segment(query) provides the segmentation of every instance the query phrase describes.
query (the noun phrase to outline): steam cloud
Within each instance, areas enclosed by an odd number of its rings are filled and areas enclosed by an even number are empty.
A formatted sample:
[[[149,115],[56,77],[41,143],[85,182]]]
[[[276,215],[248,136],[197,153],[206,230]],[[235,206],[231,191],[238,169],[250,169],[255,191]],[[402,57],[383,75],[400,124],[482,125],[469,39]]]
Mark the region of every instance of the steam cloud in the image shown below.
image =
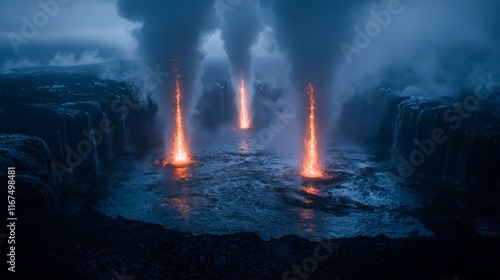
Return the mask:
[[[267,41],[268,50],[280,52],[290,66],[289,79],[292,84],[299,116],[293,123],[304,122],[298,130],[304,132],[307,100],[305,95],[307,83],[312,82],[316,89],[318,124],[322,129],[319,142],[323,147],[336,118],[340,116],[343,105],[355,93],[372,92],[382,85],[391,87],[402,94],[453,95],[472,90],[479,74],[500,74],[498,63],[500,59],[500,21],[496,12],[500,10],[500,2],[492,0],[467,1],[463,0],[414,0],[359,0],[355,1],[307,0],[242,0],[239,4],[223,14],[224,24],[220,26],[220,19],[214,8],[214,1],[199,0],[167,1],[155,0],[146,2],[135,0],[118,0],[119,13],[125,18],[143,24],[134,34],[145,60],[153,69],[159,64],[163,72],[174,68],[173,55],[179,60],[182,87],[185,94],[183,101],[197,102],[193,92],[201,92],[199,75],[204,55],[201,49],[203,36],[220,28],[225,50],[230,61],[233,84],[243,70],[247,81],[253,81],[252,48],[263,30],[267,30],[261,37]],[[344,42],[354,45],[354,39],[357,34],[356,28],[366,33],[366,25],[374,20],[374,13],[379,13],[396,3],[403,11],[393,15],[387,24],[381,25],[378,34],[369,37],[370,43],[352,55],[348,61],[339,46]],[[173,80],[172,74],[164,83],[156,98],[159,107],[170,105]],[[207,103],[212,96],[218,107],[233,106],[218,94],[204,97]],[[210,110],[209,105],[197,107]],[[301,147],[302,137],[296,137]],[[275,85],[279,88],[287,85]]]
[[[500,2],[487,0],[473,1],[432,0],[410,1],[385,0],[379,1],[351,1],[261,0],[261,5],[271,10],[269,21],[274,33],[278,49],[284,54],[291,65],[290,79],[294,83],[297,94],[302,96],[301,101],[305,103],[304,94],[307,82],[314,82],[317,91],[318,119],[323,130],[320,135],[324,144],[335,119],[339,117],[344,103],[352,97],[354,90],[348,85],[354,85],[358,94],[374,92],[380,86],[389,86],[401,94],[414,95],[456,95],[466,91],[472,91],[477,84],[477,77],[482,74],[500,74],[498,63],[500,56],[500,22],[496,11],[500,10]],[[396,5],[403,11],[392,15],[386,26],[380,25],[380,32],[369,38],[369,44],[358,52],[350,56],[350,64],[339,46],[344,42],[354,45],[353,40],[357,34],[356,26],[366,34],[366,26],[371,21],[376,21],[373,14],[388,9],[388,5]]]
[[[455,95],[472,90],[476,85],[478,75],[499,74],[498,62],[500,58],[500,21],[497,15],[500,5],[499,1],[481,0],[472,2],[461,0],[457,1],[447,0],[435,1],[422,0],[418,1],[400,1],[401,14],[393,15],[387,26],[381,28],[380,34],[372,38],[370,44],[358,54],[351,55],[352,63],[342,65],[343,69],[356,85],[368,88],[382,84],[389,85],[397,92],[407,95]],[[356,26],[364,30],[368,21],[372,20],[371,11],[378,12],[387,9],[388,1],[381,1],[375,6],[368,6],[358,13],[362,20],[352,23],[350,37],[346,37],[343,41],[352,44],[354,35],[352,28]]]
[[[204,54],[202,50],[203,37],[215,29],[217,25],[216,15],[213,7],[214,1],[206,0],[185,0],[181,1],[171,0],[153,0],[149,1],[129,0],[118,0],[118,7],[119,14],[128,20],[143,24],[133,34],[137,41],[144,60],[151,69],[159,69],[163,72],[171,72],[174,68],[181,77],[180,83],[183,94],[181,102],[183,108],[189,108],[193,111],[196,93],[201,91],[200,78],[202,62],[204,58]],[[163,77],[160,85],[152,96],[160,108],[160,114],[163,119],[172,119],[171,112],[176,74]],[[183,113],[186,118],[193,113],[186,109]]]
[[[304,122],[301,130],[305,131],[306,110],[307,106],[306,88],[308,83],[313,83],[316,91],[316,97],[318,124],[322,129],[319,140],[320,146],[326,145],[326,140],[329,135],[328,129],[334,116],[339,116],[340,106],[338,99],[338,91],[334,90],[334,78],[336,66],[342,63],[342,54],[338,51],[338,44],[349,33],[352,12],[366,1],[340,1],[320,0],[316,1],[298,0],[294,1],[280,0],[261,0],[262,6],[270,10],[270,16],[269,21],[274,32],[278,50],[283,53],[291,65],[290,78],[297,96],[300,96],[300,107],[298,111],[302,111],[301,118]],[[302,142],[302,137],[297,137],[297,141]]]
[[[253,79],[252,58],[251,48],[256,43],[259,34],[262,30],[264,26],[260,14],[259,1],[251,1],[245,0],[229,12],[224,12],[224,21],[220,37],[224,43],[224,49],[230,62],[233,85],[235,89],[239,89],[240,79],[240,74],[243,73],[244,80],[247,84],[247,92],[251,97],[253,94],[253,88],[252,83]]]

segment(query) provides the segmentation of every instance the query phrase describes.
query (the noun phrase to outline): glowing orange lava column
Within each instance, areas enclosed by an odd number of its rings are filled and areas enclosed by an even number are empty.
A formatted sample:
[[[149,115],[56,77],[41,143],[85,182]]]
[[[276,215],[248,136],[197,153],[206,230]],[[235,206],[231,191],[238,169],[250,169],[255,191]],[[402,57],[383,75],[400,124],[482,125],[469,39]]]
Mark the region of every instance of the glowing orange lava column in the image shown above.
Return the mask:
[[[246,129],[250,128],[250,123],[249,119],[248,108],[247,95],[244,82],[243,73],[241,75],[240,97],[240,129]]]
[[[172,156],[173,160],[173,164],[179,164],[188,163],[189,161],[187,146],[185,142],[185,139],[183,127],[183,122],[180,102],[181,98],[181,90],[179,82],[180,77],[181,76],[177,75],[175,85],[176,85],[175,96],[175,128],[174,141],[173,154]]]
[[[307,133],[305,141],[305,151],[301,173],[302,177],[313,178],[318,178],[323,177],[323,174],[318,153],[316,128],[315,117],[315,110],[314,89],[312,84],[308,84],[309,106],[310,104],[308,122]]]

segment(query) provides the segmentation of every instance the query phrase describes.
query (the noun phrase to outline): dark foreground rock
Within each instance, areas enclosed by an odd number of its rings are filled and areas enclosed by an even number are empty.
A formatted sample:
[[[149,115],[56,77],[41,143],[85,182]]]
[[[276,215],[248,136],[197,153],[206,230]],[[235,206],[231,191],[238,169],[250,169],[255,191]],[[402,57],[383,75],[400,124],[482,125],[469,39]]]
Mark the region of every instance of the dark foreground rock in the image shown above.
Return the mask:
[[[404,239],[390,239],[386,236],[337,239],[314,242],[292,235],[265,241],[253,233],[240,233],[228,235],[194,235],[189,233],[170,230],[158,225],[119,218],[113,219],[93,210],[85,210],[73,215],[39,213],[20,216],[17,223],[16,236],[16,273],[17,279],[295,279],[500,279],[500,238],[469,235],[430,237],[415,237]]]

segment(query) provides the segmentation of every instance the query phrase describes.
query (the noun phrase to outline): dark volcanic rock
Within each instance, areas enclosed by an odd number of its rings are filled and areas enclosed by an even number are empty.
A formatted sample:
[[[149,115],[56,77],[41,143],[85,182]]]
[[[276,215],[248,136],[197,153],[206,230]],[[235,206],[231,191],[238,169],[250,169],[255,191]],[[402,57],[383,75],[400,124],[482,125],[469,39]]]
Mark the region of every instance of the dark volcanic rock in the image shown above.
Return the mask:
[[[60,205],[58,197],[59,191],[51,166],[52,156],[45,142],[41,139],[36,137],[17,134],[11,135],[0,134],[0,165],[6,174],[6,167],[14,167],[16,171],[14,179],[15,183],[15,193],[14,197],[17,198],[17,207],[21,209],[38,208],[47,208],[58,209]],[[5,183],[7,183],[7,177],[5,176]]]
[[[111,219],[93,210],[85,210],[73,216],[45,213],[34,214],[20,218],[23,222],[18,231],[17,275],[25,279],[302,279],[328,279],[500,279],[500,254],[500,240],[496,238],[473,236],[414,237],[405,239],[390,239],[385,236],[338,239],[315,242],[295,236],[290,236],[264,241],[253,233],[239,233],[228,235],[195,235],[185,232],[172,231],[158,225],[119,218]]]
[[[457,97],[405,96],[400,96],[385,89],[357,96],[344,108],[340,128],[353,135],[390,150],[390,158],[396,167],[400,165],[401,158],[408,161],[414,151],[418,151],[425,156],[421,163],[414,166],[414,171],[408,176],[415,175],[431,176],[435,178],[447,178],[462,185],[470,192],[485,197],[491,196],[500,183],[500,175],[497,171],[500,161],[500,115],[497,110],[500,103],[497,92],[486,100],[479,101],[472,92]],[[445,141],[441,143],[429,143],[435,130],[441,131]],[[469,111],[463,107],[470,98],[478,101],[477,108]],[[421,148],[424,141],[427,146],[426,151]]]

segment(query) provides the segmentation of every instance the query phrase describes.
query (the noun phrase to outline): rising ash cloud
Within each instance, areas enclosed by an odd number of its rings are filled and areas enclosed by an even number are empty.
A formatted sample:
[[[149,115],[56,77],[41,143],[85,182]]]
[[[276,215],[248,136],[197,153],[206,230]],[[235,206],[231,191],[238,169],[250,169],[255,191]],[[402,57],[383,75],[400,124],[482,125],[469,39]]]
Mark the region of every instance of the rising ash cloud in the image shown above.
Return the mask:
[[[138,42],[138,47],[145,63],[152,69],[159,67],[162,72],[170,72],[169,76],[164,78],[160,86],[154,90],[153,97],[160,109],[160,119],[166,122],[167,126],[171,127],[173,95],[176,75],[180,75],[180,83],[183,94],[181,102],[184,108],[191,108],[184,111],[185,118],[192,114],[193,104],[196,100],[201,90],[200,80],[203,60],[205,55],[202,49],[203,38],[217,27],[216,13],[213,7],[214,1],[189,0],[177,1],[170,0],[166,1],[162,0],[145,1],[131,0],[118,0],[118,13],[126,19],[135,22],[140,23],[140,27],[133,31],[133,36]],[[172,72],[175,68],[176,73]]]

